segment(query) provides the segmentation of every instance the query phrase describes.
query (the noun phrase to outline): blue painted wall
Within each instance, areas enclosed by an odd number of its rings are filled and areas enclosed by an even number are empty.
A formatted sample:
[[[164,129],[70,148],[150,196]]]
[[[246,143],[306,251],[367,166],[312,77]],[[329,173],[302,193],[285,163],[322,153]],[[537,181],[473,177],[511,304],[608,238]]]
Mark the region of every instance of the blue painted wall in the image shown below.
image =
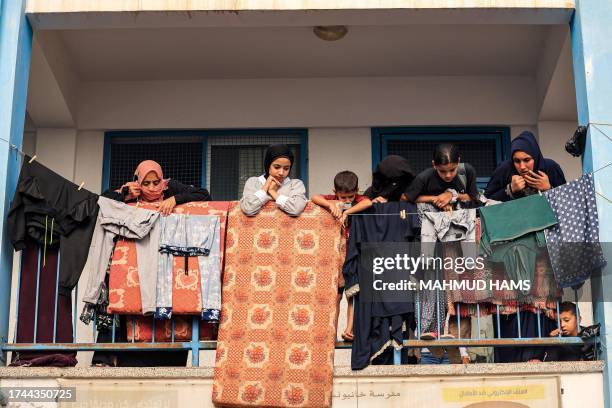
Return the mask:
[[[8,337],[10,295],[13,251],[7,236],[6,221],[6,215],[16,186],[21,158],[16,149],[21,149],[23,136],[26,108],[27,87],[31,56],[32,42],[32,30],[24,14],[26,0],[3,0],[0,4],[0,195],[0,213],[3,215],[0,220],[0,343],[6,342]],[[0,355],[0,360],[4,363],[4,355]]]
[[[573,57],[579,124],[589,126],[586,150],[583,159],[583,168],[585,172],[595,171],[595,188],[603,196],[612,198],[612,166],[599,170],[612,162],[612,0],[576,0],[576,10],[571,23]],[[593,279],[592,284],[595,320],[602,324],[603,357],[608,361],[604,369],[605,407],[612,407],[612,368],[609,363],[612,358],[612,304],[605,302],[612,295],[612,253],[607,252],[608,266],[601,278]],[[597,201],[601,242],[612,243],[612,203],[598,195]],[[610,249],[610,243],[605,246]]]

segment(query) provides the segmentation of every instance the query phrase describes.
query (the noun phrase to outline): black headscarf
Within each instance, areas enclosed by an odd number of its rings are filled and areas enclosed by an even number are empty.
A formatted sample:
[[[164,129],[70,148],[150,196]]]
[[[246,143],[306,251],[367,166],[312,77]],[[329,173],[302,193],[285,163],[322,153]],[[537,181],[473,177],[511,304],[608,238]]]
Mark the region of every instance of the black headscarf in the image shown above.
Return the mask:
[[[407,159],[398,155],[389,155],[379,163],[373,175],[372,186],[367,189],[364,194],[371,199],[381,196],[385,198],[389,201],[399,201],[402,194],[415,177]]]
[[[501,163],[494,172],[488,184],[485,193],[485,197],[500,201],[507,201],[511,199],[506,193],[506,187],[511,181],[513,175],[519,175],[514,165],[512,157],[516,151],[523,151],[533,158],[534,162],[534,172],[542,171],[548,176],[550,184],[553,188],[566,183],[563,171],[557,162],[551,159],[544,158],[534,135],[528,131],[524,131],[516,138],[511,143],[511,158]],[[516,197],[523,196],[519,193]]]
[[[516,151],[521,151],[527,154],[533,158],[534,162],[534,169],[533,171],[537,173],[539,170],[544,171],[542,166],[545,165],[545,161],[535,137],[532,133],[528,131],[524,131],[517,137],[511,142],[511,159]],[[515,168],[515,174],[519,174],[518,173]]]
[[[294,156],[291,150],[288,145],[282,144],[278,144],[274,145],[270,145],[266,150],[264,158],[264,175],[267,179],[269,176],[269,169],[273,161],[279,158],[283,157],[289,159],[292,167],[294,160]]]

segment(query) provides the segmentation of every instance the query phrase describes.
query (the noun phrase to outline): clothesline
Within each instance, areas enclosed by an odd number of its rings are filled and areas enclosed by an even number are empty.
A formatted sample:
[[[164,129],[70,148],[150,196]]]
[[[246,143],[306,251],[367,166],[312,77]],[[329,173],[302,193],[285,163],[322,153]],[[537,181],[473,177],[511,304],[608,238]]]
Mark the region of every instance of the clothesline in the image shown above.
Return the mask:
[[[606,137],[606,138],[612,142],[612,138],[605,132],[598,127],[598,125],[601,126],[612,126],[612,124],[607,124],[591,122],[587,124],[587,130],[592,124],[593,126],[593,127]]]
[[[0,139],[1,140],[7,142],[9,145],[11,150],[14,150],[24,158],[27,154],[17,147],[15,144],[11,143],[5,139],[1,138]],[[35,153],[28,162],[31,163],[37,159],[37,155]],[[77,190],[81,190],[85,184],[83,180],[79,186],[78,186]]]

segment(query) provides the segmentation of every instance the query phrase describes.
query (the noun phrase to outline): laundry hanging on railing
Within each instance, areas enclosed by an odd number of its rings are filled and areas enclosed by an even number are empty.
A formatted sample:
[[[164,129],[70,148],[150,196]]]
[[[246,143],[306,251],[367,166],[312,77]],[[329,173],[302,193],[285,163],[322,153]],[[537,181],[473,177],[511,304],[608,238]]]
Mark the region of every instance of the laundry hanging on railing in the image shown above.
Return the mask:
[[[43,248],[35,241],[26,236],[24,243],[25,247],[22,252],[22,259],[19,280],[17,314],[15,332],[15,343],[73,343],[72,312],[72,300],[70,296],[56,294],[59,253],[57,245],[47,248],[47,262],[43,266],[41,261]],[[19,351],[13,353],[11,366],[73,366],[77,364],[76,351]]]
[[[536,194],[516,200],[480,208],[482,232],[480,244],[481,254],[485,256],[488,261],[503,263],[505,267],[508,278],[516,282],[523,281],[532,282],[535,274],[536,260],[539,249],[545,246],[544,229],[557,224],[557,220],[554,213],[545,198],[541,195]],[[523,288],[523,293],[529,292]]]
[[[353,369],[363,369],[372,362],[391,363],[381,360],[388,356],[387,350],[389,346],[400,349],[404,338],[403,325],[410,327],[414,316],[414,301],[410,299],[403,302],[376,302],[360,300],[361,296],[360,280],[364,278],[364,274],[372,275],[372,269],[366,270],[362,263],[362,243],[414,242],[418,237],[418,219],[415,205],[407,202],[390,202],[382,204],[376,203],[367,211],[353,216],[343,271],[345,279],[347,296],[354,296],[354,338],[352,350],[351,365]],[[381,359],[374,361],[379,355]]]
[[[159,245],[159,225],[157,221],[160,216],[159,212],[139,208],[100,196],[98,202],[100,209],[96,223],[88,258],[84,270],[88,279],[83,298],[84,302],[96,305],[100,297],[102,286],[113,254],[114,242],[117,237],[124,237],[136,240],[136,244],[138,255],[138,275],[144,314],[155,312],[156,296],[157,256]]]
[[[7,224],[10,239],[16,251],[22,250],[25,246],[25,240],[28,236],[41,244],[43,249],[42,264],[46,264],[46,250],[48,246],[59,245],[59,252],[61,259],[59,274],[59,291],[62,295],[69,296],[79,279],[87,258],[98,210],[97,195],[79,187],[36,161],[30,162],[30,156],[25,156],[22,166],[15,195],[8,215]]]
[[[421,225],[421,252],[423,256],[432,258],[436,242],[460,242],[464,257],[476,258],[475,242],[476,238],[475,231],[476,209],[462,209],[451,211],[442,211],[430,203],[418,203],[417,207],[419,214],[419,221]]]
[[[419,215],[418,219],[421,226],[421,255],[427,259],[433,258],[436,253],[445,259],[450,256],[454,260],[459,257],[475,259],[477,254],[475,243],[476,239],[476,209],[463,209],[452,211],[442,211],[430,203],[418,203],[417,208]],[[443,334],[448,335],[448,306],[446,290],[424,290],[419,291],[420,334],[426,338],[433,338]],[[438,270],[439,279],[448,274],[449,282],[456,281],[462,274],[457,274],[452,271]],[[435,278],[436,270],[423,271],[423,280],[429,280]],[[459,244],[461,251],[455,252],[455,243]],[[429,266],[432,263],[426,261]]]
[[[220,272],[224,254],[227,213],[230,202],[206,201],[208,202],[192,202],[176,206],[173,213],[191,217],[196,216],[213,216],[219,219],[210,253],[207,257],[202,257],[206,261],[204,271],[200,270],[199,257],[189,257],[186,273],[183,257],[174,257],[172,263],[173,267],[172,278],[172,315],[205,315],[210,318],[214,313],[206,310],[220,310],[220,293],[221,279]],[[129,314],[142,315],[142,310],[136,246],[135,240],[119,239],[116,244],[109,270],[109,312],[121,314]],[[154,204],[140,203],[139,207],[152,210],[156,209]]]
[[[545,230],[546,242],[556,280],[560,287],[573,287],[581,284],[590,277],[592,273],[604,267],[606,263],[599,240],[599,228],[593,174],[588,173],[575,180],[545,192],[544,195],[560,223]]]
[[[185,274],[188,274],[188,263],[190,257],[197,257],[200,275],[200,284],[202,295],[202,299],[206,299],[208,303],[202,306],[206,311],[205,320],[218,321],[220,308],[221,289],[220,284],[220,267],[218,262],[209,259],[209,255],[213,254],[218,258],[220,243],[220,232],[219,217],[212,215],[194,215],[172,214],[161,219],[161,233],[158,260],[156,318],[163,319],[169,319],[172,314],[172,296],[173,266],[175,258],[183,259]],[[215,282],[216,289],[208,293],[211,280]]]
[[[223,287],[223,302],[217,347],[213,400],[216,405],[272,407],[303,406],[320,408],[331,407],[334,352],[336,336],[337,290],[337,268],[343,255],[340,248],[341,232],[340,224],[325,210],[311,203],[307,204],[302,216],[291,217],[276,207],[275,203],[267,203],[255,218],[243,214],[239,206],[234,204],[228,217],[227,243]]]
[[[561,297],[563,292],[556,284],[548,256],[545,248],[539,248],[536,257],[536,263],[533,282],[528,293],[523,293],[506,285],[487,285],[482,283],[497,282],[503,282],[508,280],[504,264],[484,260],[482,267],[478,265],[472,269],[467,269],[459,275],[452,269],[445,269],[445,280],[449,281],[453,280],[459,282],[458,289],[446,290],[450,314],[456,315],[454,304],[461,303],[460,316],[484,316],[497,313],[497,306],[501,306],[499,311],[503,314],[515,314],[519,304],[523,309],[527,308],[531,310],[555,308],[557,302]],[[446,245],[444,256],[453,258],[461,256],[461,249],[456,246]],[[476,218],[476,247],[480,245],[481,227],[481,219]]]

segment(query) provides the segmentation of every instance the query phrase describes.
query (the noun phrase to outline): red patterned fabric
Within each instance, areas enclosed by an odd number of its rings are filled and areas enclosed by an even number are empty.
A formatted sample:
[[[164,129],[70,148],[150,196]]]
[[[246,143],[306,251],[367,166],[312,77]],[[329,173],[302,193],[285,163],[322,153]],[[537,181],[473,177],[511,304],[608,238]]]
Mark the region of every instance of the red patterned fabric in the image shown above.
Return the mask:
[[[128,318],[126,326],[127,328],[127,340],[131,342],[133,338],[135,342],[152,342],[153,329],[153,317],[135,316],[133,320]],[[174,326],[174,341],[190,341],[192,334],[192,317],[182,316],[173,316]],[[155,320],[155,342],[168,342],[172,341],[172,321],[168,320]],[[200,340],[214,340],[217,329],[217,324],[211,324],[200,320],[199,330],[200,332]]]
[[[327,211],[309,203],[301,217],[290,217],[277,208],[274,203],[268,203],[256,217],[244,216],[237,204],[230,209],[226,242],[226,257],[222,292],[223,302],[217,348],[213,402],[224,406],[290,407],[331,407],[333,364],[336,331],[336,303],[338,268],[343,255],[340,244],[342,237],[340,226]]]
[[[116,244],[110,268],[109,285],[109,303],[108,312],[122,314],[141,314],[142,312],[135,243],[133,240],[119,240]],[[198,316],[201,312],[202,306],[200,283],[200,274],[197,259],[193,257],[188,260],[189,274],[184,274],[184,259],[174,258],[173,295],[173,315],[189,314]],[[209,202],[193,202],[176,206],[173,212],[181,214],[206,215],[219,215],[221,226],[221,264],[223,264],[225,226],[230,202]],[[152,203],[140,203],[139,206],[148,209],[155,209],[158,204]]]

